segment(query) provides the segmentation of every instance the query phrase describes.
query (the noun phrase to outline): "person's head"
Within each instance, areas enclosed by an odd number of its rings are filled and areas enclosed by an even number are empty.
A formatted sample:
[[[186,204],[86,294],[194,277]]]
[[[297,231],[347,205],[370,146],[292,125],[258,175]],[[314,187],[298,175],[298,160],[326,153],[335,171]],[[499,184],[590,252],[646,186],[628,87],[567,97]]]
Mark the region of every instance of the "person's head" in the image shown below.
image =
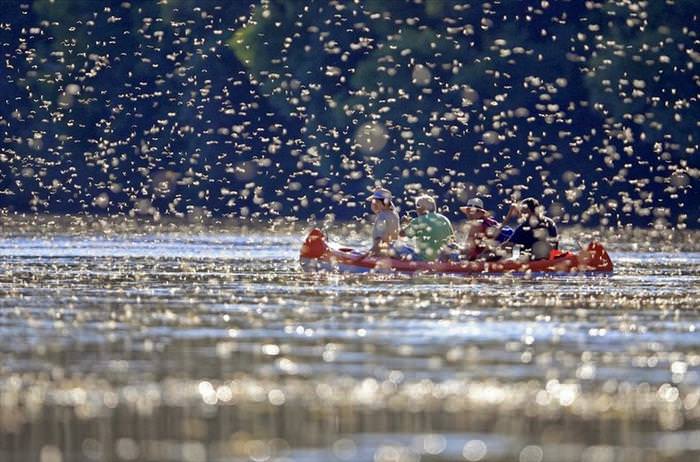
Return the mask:
[[[416,211],[419,215],[423,215],[429,213],[436,212],[437,206],[436,208],[436,203],[434,198],[428,195],[422,195],[417,197],[415,201],[415,205]]]
[[[467,206],[460,207],[460,211],[466,215],[469,220],[476,220],[485,218],[488,214],[484,207],[483,201],[479,198],[474,198],[468,199]]]
[[[539,201],[536,199],[531,197],[525,199],[520,202],[520,210],[522,215],[527,216],[536,215],[536,216],[541,214],[541,207]]]
[[[392,195],[390,191],[384,188],[378,188],[366,199],[371,202],[371,209],[375,214],[380,212],[384,210],[390,210],[394,208],[394,205],[392,201]]]

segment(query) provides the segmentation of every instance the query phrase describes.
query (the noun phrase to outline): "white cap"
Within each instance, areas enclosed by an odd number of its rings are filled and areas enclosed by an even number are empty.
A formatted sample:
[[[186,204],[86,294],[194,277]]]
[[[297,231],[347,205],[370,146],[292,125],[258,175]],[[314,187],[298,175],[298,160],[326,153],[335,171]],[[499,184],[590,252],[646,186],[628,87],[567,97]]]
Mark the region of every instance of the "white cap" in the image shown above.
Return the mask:
[[[470,209],[478,209],[484,211],[485,211],[484,205],[482,200],[479,198],[475,197],[473,198],[472,198],[467,201],[467,205],[465,206],[460,207],[459,209],[462,213],[467,214],[469,213]]]
[[[483,210],[484,209],[484,205],[483,201],[479,198],[475,197],[470,199],[467,202],[467,207],[478,208]]]
[[[420,208],[425,210],[429,212],[432,212],[436,211],[436,203],[433,197],[426,195],[422,195],[416,198],[415,203],[416,208]]]

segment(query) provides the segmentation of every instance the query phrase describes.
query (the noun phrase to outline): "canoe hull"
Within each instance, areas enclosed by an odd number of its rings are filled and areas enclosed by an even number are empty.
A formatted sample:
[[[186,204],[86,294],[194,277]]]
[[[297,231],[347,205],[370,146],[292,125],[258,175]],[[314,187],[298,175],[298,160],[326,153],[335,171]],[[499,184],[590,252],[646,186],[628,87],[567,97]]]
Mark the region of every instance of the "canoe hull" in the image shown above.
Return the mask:
[[[534,273],[557,274],[586,273],[609,273],[613,271],[613,265],[607,252],[601,244],[594,242],[590,243],[586,249],[576,253],[566,252],[562,256],[546,260],[540,260],[523,263],[509,260],[494,262],[477,261],[453,262],[438,262],[406,261],[384,257],[363,257],[362,253],[352,249],[338,247],[328,243],[322,231],[314,228],[306,238],[300,253],[300,264],[303,270],[308,272],[375,273],[392,273],[463,274],[467,275],[490,274],[529,274]]]

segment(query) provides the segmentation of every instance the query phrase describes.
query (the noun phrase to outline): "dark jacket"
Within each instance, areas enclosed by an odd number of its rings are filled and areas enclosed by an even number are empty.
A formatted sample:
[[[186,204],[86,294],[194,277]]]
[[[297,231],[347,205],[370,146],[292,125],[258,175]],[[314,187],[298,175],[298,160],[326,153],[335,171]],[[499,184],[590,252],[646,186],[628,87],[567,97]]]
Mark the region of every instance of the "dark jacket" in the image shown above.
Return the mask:
[[[515,229],[508,242],[513,244],[522,246],[523,250],[532,252],[534,258],[547,258],[551,249],[558,249],[558,232],[555,223],[548,217],[532,215]]]

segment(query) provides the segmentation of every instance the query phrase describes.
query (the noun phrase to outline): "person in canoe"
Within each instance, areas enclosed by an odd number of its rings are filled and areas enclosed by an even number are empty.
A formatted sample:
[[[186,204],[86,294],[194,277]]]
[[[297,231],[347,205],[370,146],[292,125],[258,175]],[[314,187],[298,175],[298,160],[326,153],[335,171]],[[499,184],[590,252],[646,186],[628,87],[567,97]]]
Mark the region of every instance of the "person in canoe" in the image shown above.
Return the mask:
[[[508,240],[503,243],[502,247],[510,249],[517,245],[534,260],[549,258],[552,251],[557,251],[559,246],[557,228],[553,220],[544,214],[544,209],[536,198],[526,198],[518,204],[512,205],[502,224],[506,225],[512,218],[518,218],[520,223]]]
[[[367,199],[371,204],[371,210],[376,216],[372,231],[372,246],[370,250],[365,256],[370,255],[383,255],[392,256],[393,252],[393,246],[399,238],[400,230],[400,223],[399,216],[396,210],[391,192],[384,188],[377,188]]]
[[[466,206],[460,207],[460,211],[466,216],[469,222],[469,230],[464,247],[460,249],[462,257],[472,261],[490,254],[501,244],[509,239],[513,233],[513,229],[508,226],[504,226],[492,217],[491,213],[485,209],[482,199],[478,198],[470,198]]]
[[[429,261],[437,260],[447,249],[448,245],[455,241],[455,234],[450,220],[445,216],[437,212],[436,202],[433,197],[426,195],[421,195],[415,199],[415,205],[417,216],[410,221],[404,230],[404,235],[415,240],[415,246],[416,256],[418,260]]]

